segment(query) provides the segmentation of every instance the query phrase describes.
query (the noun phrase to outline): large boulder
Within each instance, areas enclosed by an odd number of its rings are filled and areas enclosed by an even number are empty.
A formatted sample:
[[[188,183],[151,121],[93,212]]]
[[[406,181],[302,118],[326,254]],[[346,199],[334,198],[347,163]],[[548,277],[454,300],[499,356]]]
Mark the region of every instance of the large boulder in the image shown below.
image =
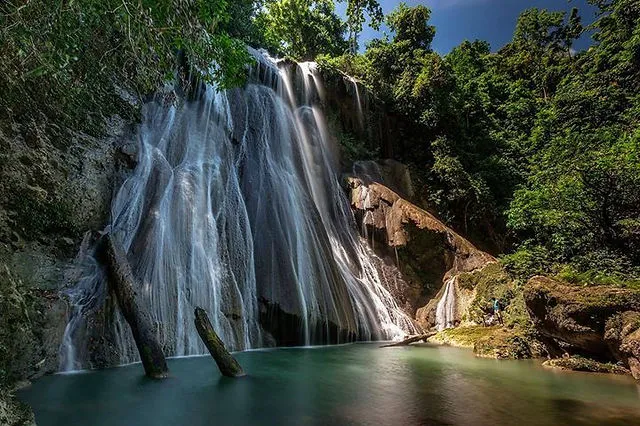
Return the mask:
[[[637,362],[638,350],[638,311],[640,311],[640,292],[628,289],[605,286],[595,286],[585,287],[566,284],[547,277],[537,276],[530,279],[524,289],[524,296],[527,309],[535,325],[539,332],[566,346],[568,350],[593,356],[598,358],[620,360],[630,366]]]
[[[629,311],[616,314],[607,321],[605,327],[605,340],[614,354],[628,366],[634,378],[640,380],[640,312],[634,311]]]
[[[497,265],[495,257],[478,249],[470,242],[458,234],[433,215],[403,198],[385,184],[375,181],[376,179],[397,181],[388,177],[394,175],[382,166],[378,169],[359,164],[359,176],[346,178],[355,215],[377,252],[384,254],[386,249],[387,258],[399,266],[408,284],[400,297],[416,317],[417,322],[424,328],[429,328],[435,325],[437,303],[444,294],[448,281],[455,296],[456,302],[453,322],[457,324],[463,321],[466,312],[475,299],[475,290],[460,284],[459,276],[483,270],[489,265]]]
[[[470,242],[458,234],[430,213],[407,201],[386,186],[375,182],[366,184],[359,178],[352,177],[348,179],[348,184],[351,189],[351,203],[353,208],[364,213],[363,225],[386,230],[386,241],[389,246],[394,247],[405,246],[411,239],[411,226],[416,226],[420,231],[438,234],[442,237],[442,243],[449,256],[452,272],[470,272],[491,262],[495,262],[495,258],[487,253],[478,249]]]

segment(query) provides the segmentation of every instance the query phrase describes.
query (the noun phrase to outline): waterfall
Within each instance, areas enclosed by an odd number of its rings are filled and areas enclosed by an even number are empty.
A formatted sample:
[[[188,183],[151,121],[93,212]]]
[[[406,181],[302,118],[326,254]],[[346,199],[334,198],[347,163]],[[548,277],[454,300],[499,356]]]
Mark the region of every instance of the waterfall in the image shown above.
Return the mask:
[[[207,310],[216,331],[232,351],[284,344],[319,344],[380,339],[394,339],[415,331],[409,317],[398,307],[370,255],[365,241],[359,237],[350,205],[338,181],[334,141],[328,129],[320,105],[323,89],[313,63],[283,64],[254,51],[257,63],[251,70],[250,83],[243,88],[221,91],[209,84],[195,99],[177,106],[158,100],[146,104],[137,134],[139,147],[138,164],[130,177],[121,186],[111,205],[111,222],[107,230],[125,248],[139,287],[138,294],[149,308],[159,340],[168,357],[206,353],[193,325],[193,307],[200,306]],[[65,291],[72,308],[60,353],[61,370],[71,370],[104,364],[125,364],[139,359],[131,335],[108,290],[104,272],[91,251],[79,262],[84,272],[75,287]]]
[[[456,303],[456,291],[455,286],[456,276],[450,278],[446,281],[444,291],[437,305],[436,312],[436,326],[438,331],[454,327]]]
[[[360,130],[364,130],[364,118],[363,107],[361,98],[360,94],[360,90],[358,86],[358,81],[354,78],[346,75],[346,79],[352,84],[354,95],[354,100],[356,104],[357,113],[358,121],[358,125],[360,126]]]

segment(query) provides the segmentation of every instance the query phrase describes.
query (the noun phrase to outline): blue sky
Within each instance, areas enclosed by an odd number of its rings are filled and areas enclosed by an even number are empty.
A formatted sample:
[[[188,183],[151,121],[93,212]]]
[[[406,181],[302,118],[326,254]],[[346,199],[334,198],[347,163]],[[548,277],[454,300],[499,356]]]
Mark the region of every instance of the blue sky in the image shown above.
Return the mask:
[[[551,10],[563,10],[570,11],[573,6],[578,8],[585,24],[590,23],[594,20],[596,9],[585,0],[480,0],[405,0],[408,5],[424,4],[432,10],[432,14],[430,23],[436,27],[436,35],[432,45],[435,50],[442,54],[446,53],[466,39],[471,40],[480,39],[488,41],[491,45],[493,51],[497,50],[511,40],[518,15],[524,10],[531,7],[545,8]],[[384,26],[379,33],[366,26],[361,36],[360,43],[362,50],[366,41],[379,37],[388,29]],[[385,14],[394,9],[401,2],[394,0],[379,0]],[[575,46],[577,50],[586,48],[589,44],[589,36],[584,36]],[[337,2],[336,7],[339,14],[344,17],[346,3]]]

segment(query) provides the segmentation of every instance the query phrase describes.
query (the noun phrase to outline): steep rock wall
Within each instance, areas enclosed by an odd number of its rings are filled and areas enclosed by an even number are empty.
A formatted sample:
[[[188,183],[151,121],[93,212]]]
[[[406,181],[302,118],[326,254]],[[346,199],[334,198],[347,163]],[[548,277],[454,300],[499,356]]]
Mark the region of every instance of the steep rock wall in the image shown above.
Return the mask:
[[[134,144],[129,139],[128,125],[117,116],[106,121],[105,132],[99,137],[58,128],[42,116],[42,121],[26,123],[0,123],[0,297],[3,327],[0,337],[0,346],[7,351],[0,351],[0,363],[3,367],[0,388],[9,389],[18,381],[58,370],[58,352],[68,315],[68,308],[59,291],[75,282],[75,257],[87,231],[101,229],[107,221],[111,199],[114,188],[135,159]],[[17,407],[12,403],[7,403],[6,407]]]

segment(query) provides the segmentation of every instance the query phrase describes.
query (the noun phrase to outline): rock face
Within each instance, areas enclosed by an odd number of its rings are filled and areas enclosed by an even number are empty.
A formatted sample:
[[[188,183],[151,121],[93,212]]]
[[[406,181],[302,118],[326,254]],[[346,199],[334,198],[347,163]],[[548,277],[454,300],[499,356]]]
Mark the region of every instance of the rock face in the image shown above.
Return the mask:
[[[445,250],[450,258],[450,267],[451,273],[470,272],[491,262],[495,262],[495,258],[488,254],[475,248],[470,242],[453,231],[430,213],[403,199],[393,191],[385,186],[375,182],[366,185],[358,178],[348,178],[348,183],[351,190],[351,203],[355,209],[364,212],[363,224],[386,230],[386,243],[391,247],[405,246],[411,239],[409,227],[412,225],[423,231],[434,233],[442,237]]]
[[[452,278],[458,307],[454,309],[455,322],[461,322],[463,314],[474,300],[474,293],[462,291],[456,278],[459,274],[475,272],[497,261],[494,257],[478,249],[470,242],[445,225],[433,215],[402,198],[395,192],[383,184],[358,177],[348,177],[347,183],[351,198],[351,205],[373,246],[379,249],[381,244],[391,258],[396,255],[409,286],[404,291],[403,297],[408,300],[419,324],[425,328],[434,326],[438,300],[444,291],[446,282]],[[369,172],[368,178],[375,179]]]
[[[547,277],[537,276],[529,280],[524,289],[525,303],[536,328],[544,335],[566,346],[569,350],[602,359],[618,360],[624,362],[633,373],[636,378],[640,377],[640,373],[638,360],[640,355],[640,292],[626,289],[603,286],[581,287],[565,284]]]
[[[19,424],[9,419],[9,409],[23,422],[29,422],[30,415],[14,402],[4,400],[16,381],[34,378],[43,374],[56,371],[58,367],[58,353],[68,316],[66,304],[59,296],[59,289],[74,282],[73,269],[74,259],[86,231],[103,227],[107,220],[113,189],[130,158],[131,150],[125,150],[129,156],[128,161],[120,148],[129,142],[126,122],[116,117],[107,122],[105,135],[99,137],[63,130],[43,118],[39,122],[21,123],[0,122],[0,365],[0,391],[3,401],[0,401],[0,424]]]

